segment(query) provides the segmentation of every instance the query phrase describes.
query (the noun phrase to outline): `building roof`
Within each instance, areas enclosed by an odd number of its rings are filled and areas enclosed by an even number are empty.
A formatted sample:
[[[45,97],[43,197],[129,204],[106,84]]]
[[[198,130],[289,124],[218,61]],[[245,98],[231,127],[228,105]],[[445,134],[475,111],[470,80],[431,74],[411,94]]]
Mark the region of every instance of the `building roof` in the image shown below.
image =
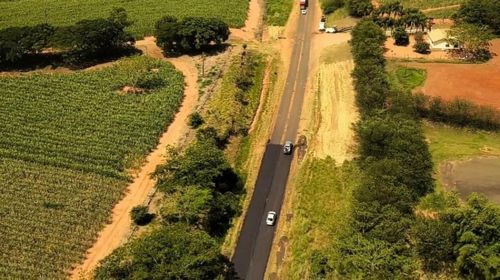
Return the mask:
[[[450,29],[432,29],[428,34],[429,39],[433,42],[436,42],[445,39],[447,39],[447,31]]]

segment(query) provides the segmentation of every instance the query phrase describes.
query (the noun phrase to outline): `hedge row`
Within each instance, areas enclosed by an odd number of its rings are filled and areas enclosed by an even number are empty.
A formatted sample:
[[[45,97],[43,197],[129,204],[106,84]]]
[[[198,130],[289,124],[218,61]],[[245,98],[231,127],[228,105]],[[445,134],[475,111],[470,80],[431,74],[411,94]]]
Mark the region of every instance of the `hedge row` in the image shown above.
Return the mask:
[[[415,95],[416,107],[420,116],[437,122],[442,122],[461,127],[470,127],[480,129],[497,131],[500,130],[500,112],[493,107],[477,105],[469,101],[461,99],[456,99],[452,101],[446,101],[439,97],[430,97],[420,93]]]
[[[132,23],[128,21],[124,8],[113,10],[108,18],[102,19],[82,20],[71,26],[57,27],[57,28],[47,24],[42,24],[34,26],[20,27],[12,27],[0,30],[0,66],[11,66],[21,62],[28,57],[41,56],[44,50],[51,48],[58,53],[62,53],[66,61],[71,63],[113,55],[118,50],[122,50],[134,42],[133,37],[123,30]]]
[[[359,158],[359,162],[364,173],[360,186],[353,193],[353,233],[343,241],[341,248],[342,260],[338,260],[337,271],[338,275],[371,279],[417,278],[418,263],[413,255],[407,236],[414,221],[413,208],[418,199],[433,190],[432,167],[431,157],[419,122],[415,112],[412,98],[408,94],[397,92],[390,88],[383,55],[383,46],[386,38],[379,26],[370,20],[361,20],[353,30],[351,43],[355,66],[353,74],[355,88],[357,92],[356,100],[361,113],[361,119],[356,126]]]

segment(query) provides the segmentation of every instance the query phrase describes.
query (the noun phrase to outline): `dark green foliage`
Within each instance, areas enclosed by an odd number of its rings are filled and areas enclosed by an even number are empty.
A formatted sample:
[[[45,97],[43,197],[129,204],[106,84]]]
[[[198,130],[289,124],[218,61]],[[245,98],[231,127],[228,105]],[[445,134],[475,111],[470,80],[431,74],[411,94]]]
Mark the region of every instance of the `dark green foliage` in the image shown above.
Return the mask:
[[[95,279],[166,279],[183,279],[202,280],[223,279],[230,270],[229,262],[226,257],[220,254],[218,244],[209,235],[202,231],[192,229],[184,225],[178,223],[173,225],[164,226],[120,249],[104,259],[95,273]]]
[[[195,129],[202,125],[204,122],[203,117],[197,112],[195,112],[189,115],[188,123],[190,127]]]
[[[389,243],[385,241],[376,239],[370,239],[359,233],[354,233],[344,239],[341,245],[341,252],[342,258],[335,260],[337,264],[337,272],[341,275],[340,279],[371,279],[375,280],[384,279],[418,279],[416,272],[417,264],[411,257],[411,252],[407,247]]]
[[[370,0],[347,0],[346,3],[347,8],[349,13],[349,15],[356,17],[362,17],[370,14],[373,10],[373,6]]]
[[[440,271],[454,261],[454,245],[456,241],[453,227],[449,223],[445,222],[438,218],[433,219],[418,217],[412,229],[412,236],[415,241],[415,251],[423,262],[423,267],[426,271],[435,272]]]
[[[473,194],[469,198],[465,207],[456,209],[451,211],[445,215],[444,219],[450,222],[455,231],[455,237],[457,241],[455,245],[456,267],[459,272],[464,278],[471,279],[498,279],[500,276],[500,265],[499,261],[500,251],[500,208],[496,205],[490,202],[484,197]]]
[[[185,151],[181,153],[176,150],[170,149],[168,157],[170,160],[165,164],[159,167],[156,172],[159,181],[158,188],[166,190],[173,186],[184,186],[197,185],[204,187],[216,188],[215,179],[223,175],[224,171],[231,168],[224,157],[224,153],[211,142],[202,142],[198,141],[188,147]]]
[[[393,37],[395,41],[395,45],[401,46],[405,46],[409,44],[409,36],[404,27],[398,26],[400,27],[396,27],[392,34]]]
[[[461,127],[469,127],[495,131],[500,130],[500,112],[493,107],[477,105],[467,100],[456,99],[452,101],[447,101],[443,100],[439,97],[432,97],[421,94],[416,94],[415,97],[418,113],[423,117],[438,122],[442,122]]]
[[[59,39],[60,45],[68,50],[68,59],[75,62],[80,61],[108,56],[120,49],[124,48],[128,45],[134,42],[134,40],[132,36],[124,31],[122,24],[106,19],[94,19],[92,20],[82,20],[64,30]]]
[[[454,16],[454,19],[460,22],[470,23],[481,26],[485,26],[491,29],[496,35],[500,35],[500,1],[496,0],[470,0],[463,4]]]
[[[362,159],[371,161],[373,160],[392,159],[397,161],[401,167],[399,171],[398,182],[408,186],[412,192],[420,196],[429,192],[433,188],[432,169],[432,161],[419,123],[410,119],[400,119],[389,117],[375,117],[368,120],[361,121],[357,127],[357,135],[359,143],[359,153]]]
[[[424,41],[418,41],[414,44],[414,48],[415,52],[422,54],[426,54],[430,53],[430,44]]]
[[[152,71],[149,71],[142,73],[142,75],[138,78],[136,83],[135,86],[141,89],[148,90],[152,90],[160,88],[166,86],[166,82],[162,76],[162,74],[158,72]]]
[[[313,279],[328,279],[328,276],[333,272],[333,268],[330,265],[327,257],[323,255],[320,251],[315,251],[312,253],[311,260],[311,275]]]
[[[325,1],[321,1],[321,7],[323,11],[324,14],[330,14],[334,12],[334,11],[343,7],[344,5],[344,0],[323,0]]]
[[[140,225],[145,225],[147,224],[153,219],[154,215],[149,213],[148,212],[148,207],[146,206],[136,206],[130,212],[132,220],[135,224]]]
[[[25,56],[31,54],[36,54],[40,52],[45,48],[49,46],[49,43],[54,32],[54,28],[47,24],[42,24],[30,27],[13,27],[0,30],[0,64],[13,63],[17,62]]]
[[[212,48],[219,46],[229,38],[229,26],[221,20],[213,18],[187,17],[180,20],[171,16],[166,16],[158,21],[155,26],[155,34],[157,39],[157,43],[163,50],[167,54],[177,54],[199,52],[206,51]]]

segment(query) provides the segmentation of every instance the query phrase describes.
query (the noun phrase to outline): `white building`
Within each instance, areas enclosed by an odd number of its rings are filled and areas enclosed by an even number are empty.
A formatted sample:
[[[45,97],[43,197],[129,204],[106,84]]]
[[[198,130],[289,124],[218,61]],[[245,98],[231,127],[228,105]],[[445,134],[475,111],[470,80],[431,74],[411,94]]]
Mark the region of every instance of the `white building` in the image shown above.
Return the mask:
[[[459,46],[455,46],[450,43],[447,34],[447,29],[433,29],[432,31],[428,32],[427,36],[430,46],[431,50],[448,50],[455,49]]]

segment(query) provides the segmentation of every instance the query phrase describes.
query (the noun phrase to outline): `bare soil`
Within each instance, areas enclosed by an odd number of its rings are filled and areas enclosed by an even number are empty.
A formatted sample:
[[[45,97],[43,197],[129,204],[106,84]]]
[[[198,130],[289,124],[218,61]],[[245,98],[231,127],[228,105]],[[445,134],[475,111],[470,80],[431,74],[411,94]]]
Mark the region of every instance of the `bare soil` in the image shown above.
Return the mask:
[[[496,157],[481,157],[461,162],[448,162],[442,165],[440,174],[445,185],[448,189],[457,191],[462,199],[465,199],[473,192],[484,194],[488,199],[500,204],[500,158]]]
[[[256,39],[258,37],[258,33],[261,32],[263,17],[263,9],[262,0],[250,0],[249,7],[245,24],[244,28],[238,29],[234,28],[230,30],[231,32],[230,39],[236,39],[247,40],[247,41]]]
[[[182,142],[189,130],[187,123],[188,116],[194,109],[197,103],[198,94],[197,77],[197,71],[194,59],[187,56],[183,56],[178,58],[166,59],[170,62],[180,71],[185,75],[185,81],[186,85],[184,93],[184,99],[174,120],[160,139],[158,145],[154,151],[147,156],[146,162],[132,182],[127,188],[123,198],[119,203],[115,205],[112,212],[111,223],[105,226],[103,230],[99,233],[97,240],[92,247],[88,251],[84,262],[73,270],[71,279],[85,279],[90,277],[92,270],[97,266],[98,262],[107,256],[115,249],[125,242],[131,229],[132,222],[129,214],[131,209],[136,206],[143,204],[149,194],[153,189],[156,181],[149,175],[156,170],[157,166],[165,162],[165,158],[167,146],[171,145],[175,146]],[[146,55],[157,58],[165,59],[161,51],[156,45],[153,37],[148,37],[143,40],[137,42],[136,46],[143,51]]]
[[[398,46],[394,44],[394,39],[391,37],[387,38],[385,45],[386,50],[385,55],[388,58],[411,59],[436,60],[450,60],[452,59],[447,52],[434,50],[427,54],[421,54],[414,51],[413,45],[415,44],[415,40],[413,36],[410,36],[410,43],[406,46]]]
[[[466,99],[482,105],[488,105],[500,109],[500,56],[500,39],[495,39],[492,43],[491,51],[496,54],[489,62],[482,64],[456,64],[434,63],[415,63],[411,66],[422,68],[427,70],[427,78],[422,88],[422,92],[427,95],[434,96],[439,96],[446,100],[452,100],[458,98]]]

